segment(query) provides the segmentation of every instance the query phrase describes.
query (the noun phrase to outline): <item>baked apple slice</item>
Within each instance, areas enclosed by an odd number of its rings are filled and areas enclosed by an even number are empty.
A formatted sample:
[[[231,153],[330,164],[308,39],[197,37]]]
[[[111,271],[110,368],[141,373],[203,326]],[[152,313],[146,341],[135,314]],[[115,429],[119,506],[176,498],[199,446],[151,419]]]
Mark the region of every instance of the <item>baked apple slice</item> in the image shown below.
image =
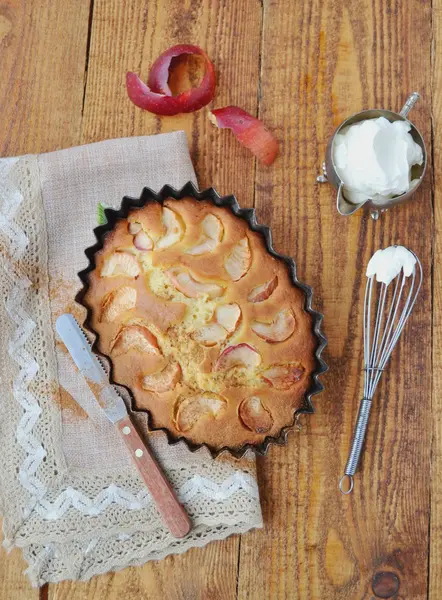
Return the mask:
[[[218,306],[215,311],[215,318],[218,324],[220,324],[227,332],[231,334],[236,330],[241,314],[240,307],[235,303]]]
[[[142,380],[142,387],[144,390],[153,392],[160,393],[168,391],[172,391],[180,380],[182,372],[179,363],[175,362],[169,362],[164,369],[157,373],[144,376]]]
[[[292,311],[289,309],[283,309],[277,313],[275,317],[271,323],[267,323],[256,321],[251,322],[251,329],[261,338],[270,343],[282,342],[289,338],[293,333],[295,329],[295,318]]]
[[[213,214],[208,214],[201,223],[202,233],[196,245],[186,251],[187,254],[194,255],[200,255],[214,250],[222,239],[224,230],[221,220]]]
[[[124,276],[132,278],[136,278],[140,273],[140,268],[136,256],[128,252],[120,251],[114,251],[110,256],[106,257],[103,263],[100,274],[103,278],[120,276]]]
[[[225,340],[229,335],[235,331],[241,312],[239,306],[234,303],[232,304],[222,305],[217,307],[215,311],[215,321],[203,327],[192,334],[192,338],[196,341],[206,346],[213,346]]]
[[[231,252],[224,261],[224,267],[230,277],[233,281],[239,281],[248,271],[251,264],[251,254],[250,245],[247,237],[243,237],[233,248]]]
[[[137,292],[135,288],[128,286],[123,286],[108,293],[103,299],[101,307],[100,321],[110,323],[115,321],[124,313],[134,308],[136,304],[137,296]]]
[[[162,214],[162,222],[165,229],[165,234],[157,241],[156,246],[157,249],[165,249],[179,242],[183,237],[185,229],[184,224],[180,216],[172,210],[167,207],[163,207]]]
[[[216,371],[225,371],[235,367],[244,367],[252,369],[258,367],[261,363],[261,355],[251,346],[245,343],[242,343],[225,348],[216,361],[214,369]]]
[[[226,400],[216,394],[208,392],[202,392],[198,394],[178,400],[175,415],[175,426],[179,431],[184,432],[189,430],[200,420],[207,417],[217,418],[227,406]]]
[[[149,235],[143,230],[140,230],[134,237],[133,241],[135,248],[141,251],[148,251],[153,249],[153,242]]]
[[[290,388],[301,379],[304,373],[304,368],[298,364],[281,364],[277,365],[274,365],[261,372],[261,377],[271,386],[280,390],[286,390]]]
[[[246,428],[256,433],[266,433],[272,428],[273,420],[271,413],[263,404],[261,400],[258,396],[250,396],[242,401],[238,410],[240,419]]]
[[[179,267],[175,267],[165,272],[174,287],[188,297],[193,298],[201,297],[206,295],[211,299],[219,297],[224,293],[224,288],[217,284],[200,282],[193,278],[188,272],[183,270]]]
[[[125,325],[121,328],[111,344],[110,351],[115,357],[132,351],[136,351],[148,354],[160,355],[160,351],[158,345],[157,339],[146,326],[137,324],[128,324],[130,325]]]
[[[248,296],[248,301],[255,303],[263,302],[264,300],[268,299],[275,290],[278,284],[278,277],[275,275],[273,278],[262,284],[255,287],[251,291]]]
[[[194,332],[193,332],[191,337],[197,342],[209,347],[217,344],[223,341],[227,338],[228,333],[225,328],[217,323],[211,323],[209,324]]]

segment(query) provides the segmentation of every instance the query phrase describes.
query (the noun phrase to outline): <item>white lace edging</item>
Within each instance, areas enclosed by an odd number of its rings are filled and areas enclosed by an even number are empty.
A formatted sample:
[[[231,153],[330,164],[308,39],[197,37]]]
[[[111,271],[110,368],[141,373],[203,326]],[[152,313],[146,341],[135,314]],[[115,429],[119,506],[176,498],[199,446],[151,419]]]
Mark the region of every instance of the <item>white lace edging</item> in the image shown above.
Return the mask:
[[[111,572],[117,572],[129,567],[136,567],[152,561],[161,560],[170,555],[181,555],[191,548],[202,548],[214,541],[225,539],[233,535],[240,535],[262,526],[262,521],[258,520],[254,522],[238,522],[234,527],[221,525],[210,532],[210,537],[200,537],[184,538],[162,550],[154,552],[150,549],[140,556],[139,553],[127,554],[118,554],[110,560],[99,560],[86,570],[80,569],[76,570],[72,566],[64,563],[56,569],[49,567],[48,562],[57,552],[57,545],[53,543],[43,546],[38,554],[32,555],[29,548],[24,549],[25,557],[29,565],[25,572],[34,587],[41,586],[47,583],[57,583],[68,580],[88,581],[95,576]],[[89,551],[96,546],[99,540],[93,538],[88,545]],[[131,535],[124,538],[129,539]]]
[[[115,485],[110,485],[95,497],[91,498],[70,486],[60,494],[53,503],[42,498],[35,507],[35,511],[43,518],[49,520],[55,520],[61,517],[72,507],[89,516],[96,516],[105,510],[113,503],[123,506],[129,510],[139,510],[146,507],[153,500],[145,488],[134,494]],[[186,503],[193,499],[196,495],[200,494],[214,501],[223,501],[228,499],[240,490],[244,491],[251,497],[259,501],[259,490],[255,479],[247,473],[236,471],[219,484],[197,474],[185,482],[177,492],[181,501]]]
[[[29,386],[39,369],[37,362],[26,350],[25,345],[36,328],[36,324],[24,308],[24,300],[33,283],[23,274],[19,278],[11,259],[5,259],[5,267],[16,282],[6,300],[5,307],[8,315],[16,327],[8,343],[8,354],[19,367],[19,371],[13,382],[13,395],[24,411],[17,428],[16,439],[27,455],[19,470],[19,478],[21,485],[32,495],[24,516],[28,516],[32,507],[38,499],[43,497],[47,488],[35,473],[46,455],[43,446],[33,434],[33,429],[41,413],[41,409],[37,399],[30,391]],[[29,243],[28,237],[15,220],[18,211],[24,197],[19,187],[11,180],[10,173],[18,162],[18,157],[0,160],[0,205],[0,230],[8,239],[10,244],[9,253],[16,260],[22,257]]]

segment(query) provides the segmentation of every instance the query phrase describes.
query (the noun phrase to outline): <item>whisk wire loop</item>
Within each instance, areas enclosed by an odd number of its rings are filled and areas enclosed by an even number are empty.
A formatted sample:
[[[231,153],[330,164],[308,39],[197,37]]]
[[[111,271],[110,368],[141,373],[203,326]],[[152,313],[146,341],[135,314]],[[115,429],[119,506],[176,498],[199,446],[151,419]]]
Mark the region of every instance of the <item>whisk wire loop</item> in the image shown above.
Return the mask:
[[[364,359],[364,395],[359,410],[348,461],[339,485],[341,492],[346,495],[353,490],[353,478],[358,465],[365,437],[373,397],[382,374],[414,306],[422,284],[423,273],[421,263],[415,254],[416,263],[410,276],[406,276],[403,270],[396,276],[394,284],[380,283],[379,293],[373,288],[378,287],[374,276],[367,277],[364,299],[363,324]],[[348,489],[343,488],[347,478],[349,483]]]

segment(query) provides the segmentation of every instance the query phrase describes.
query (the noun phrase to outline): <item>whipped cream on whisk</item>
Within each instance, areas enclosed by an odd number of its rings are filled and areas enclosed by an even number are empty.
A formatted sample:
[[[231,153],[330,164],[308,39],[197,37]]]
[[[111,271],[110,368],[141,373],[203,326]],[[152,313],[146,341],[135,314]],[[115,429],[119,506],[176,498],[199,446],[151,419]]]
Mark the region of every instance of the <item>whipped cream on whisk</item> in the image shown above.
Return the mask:
[[[384,249],[380,249],[373,255],[368,264],[366,272],[366,277],[372,277],[376,276],[377,281],[389,285],[394,278],[403,270],[405,276],[409,277],[414,271],[416,259],[413,253],[403,246],[391,246]]]

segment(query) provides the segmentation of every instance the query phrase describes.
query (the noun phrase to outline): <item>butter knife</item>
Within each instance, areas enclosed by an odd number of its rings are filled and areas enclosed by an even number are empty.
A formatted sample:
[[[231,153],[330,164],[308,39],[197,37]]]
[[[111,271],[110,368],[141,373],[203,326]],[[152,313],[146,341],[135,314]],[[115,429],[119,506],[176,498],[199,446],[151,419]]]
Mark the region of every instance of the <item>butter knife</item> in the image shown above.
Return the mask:
[[[191,528],[191,522],[185,510],[178,500],[174,491],[150,450],[142,440],[130,418],[124,401],[113,386],[109,382],[107,374],[99,360],[93,352],[84,332],[75,319],[72,314],[63,314],[56,320],[56,331],[67,348],[77,367],[84,377],[100,406],[111,423],[116,425],[129,451],[134,462],[154,501],[166,525],[174,537],[181,538],[187,535]]]

